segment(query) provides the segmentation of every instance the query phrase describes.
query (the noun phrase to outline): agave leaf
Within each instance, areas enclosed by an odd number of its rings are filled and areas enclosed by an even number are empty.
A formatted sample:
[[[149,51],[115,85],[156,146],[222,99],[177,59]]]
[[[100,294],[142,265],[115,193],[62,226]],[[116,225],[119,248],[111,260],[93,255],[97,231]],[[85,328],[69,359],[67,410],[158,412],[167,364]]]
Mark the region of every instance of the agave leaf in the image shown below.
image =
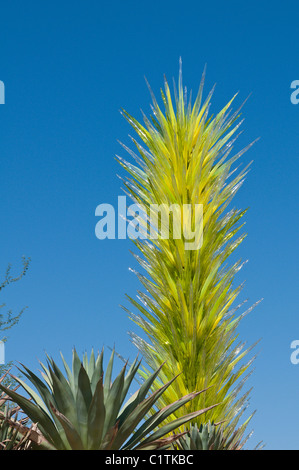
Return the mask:
[[[148,412],[153,406],[159,398],[171,384],[175,378],[166,384],[159,389],[152,393],[149,397],[138,403],[136,407],[132,410],[130,414],[126,416],[126,419],[121,422],[121,415],[118,420],[119,424],[119,431],[117,436],[115,440],[119,447],[124,443],[140,422],[144,418]]]
[[[105,420],[106,416],[106,412],[104,402],[103,378],[101,377],[97,384],[89,410],[88,417],[88,449],[99,449],[102,441]]]
[[[101,354],[98,355],[95,363],[95,367],[91,377],[91,388],[93,394],[94,392],[98,382],[103,375],[103,353],[104,351],[102,349]]]
[[[115,351],[113,349],[108,363],[105,375],[104,382],[104,394],[105,398],[106,398],[109,392],[111,386],[112,380],[112,374],[114,358]]]
[[[142,444],[146,444],[152,442],[152,440],[160,439],[162,437],[172,432],[173,430],[178,428],[187,422],[203,414],[204,414],[211,409],[217,406],[217,404],[216,404],[201,410],[199,410],[195,412],[190,413],[180,418],[178,418],[172,421],[171,422],[160,427],[157,431],[153,433],[147,438],[143,441],[142,440]],[[128,448],[127,446],[126,444],[126,448]]]
[[[92,393],[89,378],[85,368],[82,363],[81,366],[78,378],[78,384],[76,402],[76,412],[80,433],[81,438],[84,444],[84,447],[87,448],[88,444],[88,413],[92,400]],[[84,362],[88,366],[88,362]]]
[[[206,389],[199,392],[194,392],[183,397],[172,404],[167,406],[162,409],[158,411],[146,420],[138,429],[134,434],[130,440],[126,445],[133,445],[140,440],[140,441],[153,430],[157,427],[178,409],[195,398],[199,394],[204,392],[208,389]]]
[[[93,373],[95,369],[95,357],[93,348],[92,348],[87,370],[88,370],[88,375],[91,380]]]
[[[142,443],[133,449],[138,451],[141,450],[148,450],[146,451],[155,450],[163,450],[169,448],[173,442],[175,442],[181,437],[185,435],[187,431],[178,434],[174,434],[171,436],[151,441],[145,444]]]
[[[52,405],[51,407],[53,412],[60,422],[65,432],[67,439],[69,443],[69,448],[73,450],[84,450],[84,446],[79,434],[69,419],[61,413]]]
[[[61,352],[60,354],[62,359],[66,374],[67,374],[68,381],[72,390],[73,394],[74,397],[75,395],[75,390],[73,377],[72,372],[70,368],[66,362],[64,357]],[[47,368],[46,370],[48,372],[49,372]]]
[[[57,366],[54,372],[50,366],[49,368],[53,389],[53,395],[55,398],[55,405],[49,407],[53,412],[53,406],[59,408],[60,412],[68,418],[72,422],[75,427],[78,427],[78,423],[76,409],[76,404],[69,384],[61,374],[57,374]],[[55,416],[58,415],[54,412]]]
[[[71,376],[73,393],[76,398],[77,393],[77,389],[78,379],[81,368],[81,361],[77,353],[75,348],[73,349],[72,368],[72,372]]]
[[[86,350],[83,354],[83,364],[82,364],[85,370],[88,371],[88,367],[89,363],[87,355],[87,354]]]
[[[114,445],[115,437],[117,436],[118,428],[118,424],[117,422],[114,426],[109,429],[101,443],[100,450],[112,450],[117,449]]]
[[[152,375],[145,380],[141,386],[132,396],[125,404],[118,417],[119,427],[121,427],[123,423],[131,413],[138,405],[140,403],[144,400],[147,394],[154,382],[162,368],[162,364]]]
[[[139,369],[141,362],[141,360],[138,361],[137,358],[136,358],[130,367],[130,368],[125,377],[120,401],[120,405],[121,407],[127,394],[129,390],[131,384],[133,380],[136,376],[136,374]]]
[[[104,436],[108,430],[114,425],[120,409],[121,405],[121,401],[124,384],[124,378],[126,369],[125,365],[113,383],[107,394],[105,396],[105,383],[104,385],[105,407],[106,413],[104,431],[103,429]]]
[[[39,398],[41,397],[19,377],[13,375],[13,379],[20,384],[34,401],[45,413],[49,415],[48,409],[45,405],[45,403],[50,401],[51,397],[51,394],[47,388],[41,380],[33,373],[23,366],[26,371],[31,372],[27,374],[23,372],[24,375],[31,380],[31,381],[39,392],[43,399]]]
[[[29,417],[34,423],[38,423],[38,426],[41,431],[43,435],[49,442],[54,444],[56,448],[61,448],[62,442],[61,438],[55,426],[47,414],[41,409],[26,398],[0,384],[0,389],[9,395],[21,408]]]

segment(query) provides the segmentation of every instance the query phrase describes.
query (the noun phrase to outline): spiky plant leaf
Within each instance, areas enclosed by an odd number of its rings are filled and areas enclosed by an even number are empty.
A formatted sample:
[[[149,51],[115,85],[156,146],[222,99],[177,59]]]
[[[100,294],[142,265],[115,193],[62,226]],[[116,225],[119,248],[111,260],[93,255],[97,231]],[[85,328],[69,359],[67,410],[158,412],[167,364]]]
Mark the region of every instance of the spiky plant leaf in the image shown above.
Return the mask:
[[[29,418],[25,416],[19,418],[19,414],[21,411],[20,407],[12,403],[8,395],[1,391],[0,396],[0,450],[25,450],[32,449],[36,443],[38,445],[45,441],[44,437],[36,431],[35,426],[28,427]],[[0,383],[5,384],[8,371],[0,379]],[[18,385],[12,390],[15,391],[20,386]],[[11,389],[11,384],[7,387]]]
[[[191,425],[185,433],[174,442],[173,449],[186,451],[203,450],[244,450],[244,447],[250,435],[244,437],[244,430],[242,426],[231,433],[223,423],[216,423],[207,422],[209,423],[201,424],[199,428],[197,425]],[[261,443],[256,446],[255,450],[261,450],[263,447]]]

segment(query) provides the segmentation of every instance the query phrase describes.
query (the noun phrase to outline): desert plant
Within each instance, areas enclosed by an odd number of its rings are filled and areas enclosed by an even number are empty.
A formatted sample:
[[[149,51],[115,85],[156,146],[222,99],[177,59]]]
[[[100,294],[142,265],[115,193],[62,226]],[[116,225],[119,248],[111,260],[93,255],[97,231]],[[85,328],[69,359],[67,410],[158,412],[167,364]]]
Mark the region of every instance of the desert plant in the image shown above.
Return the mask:
[[[230,207],[230,203],[242,184],[248,170],[248,165],[236,177],[234,164],[252,144],[231,157],[233,144],[238,136],[240,110],[231,113],[233,98],[216,116],[209,116],[209,109],[212,93],[202,102],[204,75],[194,105],[183,87],[181,68],[174,104],[168,83],[165,78],[165,92],[161,91],[165,111],[161,109],[151,90],[153,114],[149,120],[143,113],[144,125],[123,110],[123,115],[136,132],[138,139],[132,138],[137,153],[121,144],[135,160],[135,165],[118,156],[119,162],[129,175],[124,180],[125,192],[140,209],[139,229],[134,242],[140,253],[134,255],[147,275],[135,271],[145,291],[138,291],[137,299],[127,296],[137,313],[124,307],[129,316],[140,328],[145,338],[131,332],[132,340],[144,357],[147,365],[142,371],[143,377],[149,377],[152,371],[166,362],[160,377],[164,383],[179,372],[179,378],[171,384],[159,400],[159,406],[166,406],[191,391],[212,385],[207,391],[176,411],[176,416],[216,403],[222,403],[211,411],[211,420],[215,422],[225,420],[233,431],[248,403],[249,390],[240,398],[239,393],[250,373],[250,366],[254,358],[244,360],[253,346],[245,348],[245,343],[238,342],[237,328],[241,320],[253,307],[239,316],[235,302],[242,286],[234,286],[235,276],[244,264],[239,260],[228,266],[228,260],[245,238],[245,234],[238,235],[242,227],[241,220],[246,211]],[[174,204],[178,208],[180,217],[188,204],[191,209],[188,226],[182,218],[175,218]],[[186,248],[186,242],[191,242],[191,234],[195,234],[196,247],[192,249]],[[196,220],[195,205],[202,205],[203,217]],[[204,415],[197,417],[198,426],[207,420]],[[153,227],[151,214],[155,213],[156,221]],[[178,225],[171,223],[170,212]],[[166,226],[169,230],[167,238],[163,232]],[[203,226],[201,239],[199,235]]]
[[[30,261],[30,258],[22,258],[23,267],[19,275],[15,277],[11,275],[11,265],[9,264],[6,270],[4,278],[0,284],[0,292],[10,284],[16,282],[22,278],[26,273],[28,269]],[[13,315],[12,311],[10,309],[4,316],[3,312],[0,316],[0,331],[4,331],[9,329],[13,326],[19,321],[20,317],[24,310],[23,308],[17,315]],[[1,308],[5,307],[5,304],[1,304],[0,307]]]
[[[8,395],[1,391],[0,398],[0,450],[27,450],[32,448],[32,440],[29,438],[36,439],[36,434],[33,427],[26,427],[30,418],[26,417],[18,418],[21,408],[11,403]],[[5,382],[6,374],[0,378],[0,384]],[[13,391],[15,391],[18,387],[17,385]]]
[[[19,312],[20,313],[14,314],[11,309],[5,312],[6,313],[0,313],[0,341],[6,342],[7,338],[2,336],[2,332],[6,331],[5,332],[17,324],[20,318],[26,307]],[[24,276],[25,276],[29,266],[30,258],[23,257],[22,260],[23,267],[19,275],[14,276],[10,273],[12,269],[10,263],[5,272],[4,279],[0,281],[0,293],[4,289],[9,285],[20,280]],[[0,364],[0,377],[4,376],[6,371],[12,367],[12,363],[11,361],[4,364]],[[5,376],[6,385],[10,384],[13,385],[10,378]],[[6,307],[5,303],[0,305],[0,312]]]
[[[225,428],[220,424],[209,423],[201,424],[198,428],[197,424],[191,426],[186,434],[180,437],[173,445],[176,450],[192,451],[197,450],[242,450],[247,440],[250,436],[250,433],[244,440],[244,429],[241,427],[232,433],[226,433]]]
[[[22,372],[40,394],[38,394],[21,379],[15,376],[15,379],[29,395],[30,400],[0,384],[0,388],[21,407],[37,428],[42,437],[39,442],[41,448],[63,450],[104,450],[156,449],[168,446],[181,434],[164,437],[178,427],[214,407],[215,405],[185,415],[164,425],[165,420],[177,410],[203,392],[194,392],[180,398],[170,405],[159,410],[155,409],[150,418],[145,418],[149,411],[153,410],[157,401],[174,381],[175,377],[153,393],[147,394],[161,370],[160,366],[124,404],[125,399],[132,381],[140,367],[140,361],[136,358],[126,374],[126,365],[112,383],[112,373],[114,358],[114,351],[112,352],[104,378],[103,363],[103,351],[95,357],[93,350],[89,360],[85,353],[82,363],[74,349],[71,370],[62,356],[66,378],[52,358],[47,356],[47,367],[41,363],[44,381],[40,380],[34,373],[24,366]]]

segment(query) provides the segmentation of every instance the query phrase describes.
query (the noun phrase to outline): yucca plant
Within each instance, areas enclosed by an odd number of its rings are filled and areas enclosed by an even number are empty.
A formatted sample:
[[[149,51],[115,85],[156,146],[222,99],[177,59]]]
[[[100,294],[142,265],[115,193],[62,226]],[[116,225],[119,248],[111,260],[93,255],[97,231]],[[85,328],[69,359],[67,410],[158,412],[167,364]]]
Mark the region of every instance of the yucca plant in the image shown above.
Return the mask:
[[[155,408],[156,402],[176,379],[175,377],[153,393],[149,393],[153,383],[162,369],[159,367],[125,403],[131,383],[140,367],[141,362],[136,358],[126,374],[126,365],[112,383],[112,373],[114,358],[114,351],[112,352],[104,378],[103,363],[103,351],[95,357],[93,350],[88,361],[86,353],[81,361],[75,350],[73,350],[72,371],[62,356],[66,377],[53,360],[47,356],[47,366],[41,363],[44,381],[40,380],[34,373],[24,366],[22,372],[37,390],[38,394],[20,378],[13,377],[29,395],[30,399],[24,397],[0,384],[0,388],[17,403],[37,427],[40,448],[62,450],[103,450],[158,449],[170,446],[181,434],[164,437],[180,426],[203,413],[207,412],[208,408],[182,416],[164,425],[166,419],[189,401],[197,397],[201,392],[194,392],[180,398],[170,405],[159,410]],[[152,409],[151,418],[144,419]],[[208,409],[214,408],[215,404]]]
[[[250,366],[254,358],[245,360],[252,347],[246,348],[238,340],[237,328],[242,317],[254,307],[239,316],[235,302],[242,286],[235,286],[233,280],[244,263],[237,261],[231,265],[227,262],[246,236],[240,232],[245,211],[230,207],[233,198],[242,184],[248,170],[248,165],[236,175],[234,164],[252,144],[231,157],[233,144],[238,136],[240,110],[232,113],[233,97],[223,109],[214,116],[209,116],[209,108],[213,90],[204,102],[202,101],[204,74],[194,104],[183,87],[181,67],[174,101],[165,78],[165,91],[161,91],[164,111],[159,105],[151,89],[153,114],[149,119],[143,114],[143,124],[123,110],[124,116],[136,132],[137,137],[132,139],[137,152],[122,144],[135,161],[134,165],[118,156],[119,162],[129,175],[124,180],[125,192],[140,209],[139,230],[133,241],[140,252],[134,254],[145,273],[136,273],[146,291],[138,291],[137,299],[127,296],[134,308],[132,312],[124,307],[130,317],[141,329],[142,336],[131,332],[132,340],[145,358],[147,365],[142,371],[144,377],[150,376],[150,372],[166,362],[160,377],[164,383],[179,372],[179,376],[159,399],[159,406],[166,406],[191,391],[211,386],[207,391],[177,410],[176,417],[216,403],[222,403],[211,411],[211,420],[215,422],[226,420],[232,432],[248,403],[248,391],[240,398],[239,393],[250,372]],[[184,215],[184,207],[191,207],[189,223],[172,215],[174,221],[179,221],[179,226],[168,220],[168,227],[165,221],[172,205],[179,208],[179,215]],[[196,219],[196,205],[202,205],[202,218]],[[196,244],[192,250],[188,245],[193,233]],[[201,415],[196,420],[199,425],[207,421],[205,416]],[[168,237],[163,232],[166,226],[169,230]],[[152,212],[156,217],[153,225]]]

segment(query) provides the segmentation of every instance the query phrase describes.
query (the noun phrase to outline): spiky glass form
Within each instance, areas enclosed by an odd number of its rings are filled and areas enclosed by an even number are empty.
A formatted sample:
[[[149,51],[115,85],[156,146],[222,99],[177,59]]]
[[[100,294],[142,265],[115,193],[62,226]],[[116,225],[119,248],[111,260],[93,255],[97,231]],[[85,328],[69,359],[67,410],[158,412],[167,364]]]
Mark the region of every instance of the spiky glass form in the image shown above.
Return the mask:
[[[179,238],[158,236],[155,240],[148,232],[144,239],[137,238],[134,242],[141,253],[135,256],[146,274],[136,273],[146,291],[138,291],[137,300],[128,295],[131,304],[138,310],[137,314],[124,307],[130,317],[142,330],[144,337],[131,333],[133,342],[145,357],[148,367],[142,371],[145,378],[165,361],[161,377],[162,381],[167,381],[175,374],[180,373],[179,377],[160,399],[160,405],[166,405],[193,390],[209,387],[206,392],[177,411],[176,416],[216,403],[222,403],[211,411],[210,419],[215,422],[225,420],[230,423],[232,431],[248,401],[248,392],[240,398],[238,394],[248,376],[248,371],[253,359],[242,361],[251,348],[244,349],[244,344],[237,343],[237,328],[241,319],[246,314],[236,315],[237,308],[234,303],[242,287],[233,285],[234,277],[244,263],[240,261],[227,266],[228,259],[245,238],[245,234],[238,235],[243,226],[240,222],[246,211],[228,207],[244,180],[249,165],[236,175],[233,165],[252,144],[234,155],[230,155],[240,127],[239,111],[231,112],[232,103],[235,97],[215,116],[209,116],[209,107],[213,90],[202,103],[204,73],[194,105],[183,86],[181,68],[174,104],[168,83],[165,78],[165,91],[161,91],[164,109],[162,110],[151,90],[153,114],[150,119],[143,115],[144,125],[123,110],[123,114],[138,135],[137,139],[131,138],[138,152],[123,146],[135,160],[134,164],[118,157],[119,162],[129,174],[124,180],[126,194],[149,214],[152,206],[175,204],[203,205],[203,233],[202,246],[197,250],[186,250],[183,237]],[[203,415],[196,420],[200,426],[207,418]],[[149,230],[147,225],[143,224],[143,231]]]

